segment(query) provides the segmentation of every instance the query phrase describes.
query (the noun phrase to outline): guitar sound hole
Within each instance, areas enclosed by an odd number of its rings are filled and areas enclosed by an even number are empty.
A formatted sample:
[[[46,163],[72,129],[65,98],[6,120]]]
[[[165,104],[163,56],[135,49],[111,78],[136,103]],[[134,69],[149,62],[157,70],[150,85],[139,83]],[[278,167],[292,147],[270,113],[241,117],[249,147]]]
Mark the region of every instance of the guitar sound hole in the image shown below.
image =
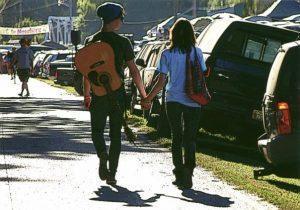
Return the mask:
[[[95,63],[90,66],[90,69],[93,69],[102,65],[105,64],[105,61],[99,61]]]
[[[109,76],[105,74],[102,74],[101,76],[100,74],[99,81],[101,84],[108,84],[109,82]]]

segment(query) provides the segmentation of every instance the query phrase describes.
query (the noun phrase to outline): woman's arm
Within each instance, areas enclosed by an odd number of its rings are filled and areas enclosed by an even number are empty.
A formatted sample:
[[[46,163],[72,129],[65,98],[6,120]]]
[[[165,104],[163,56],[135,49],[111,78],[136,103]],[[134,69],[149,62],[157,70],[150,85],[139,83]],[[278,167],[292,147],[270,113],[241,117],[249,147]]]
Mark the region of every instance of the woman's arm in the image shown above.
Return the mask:
[[[143,82],[142,81],[139,71],[134,61],[135,60],[131,60],[126,62],[128,67],[130,71],[130,73],[133,79],[133,81],[135,84],[142,98],[145,98],[146,96],[146,94]]]
[[[164,86],[166,81],[166,75],[162,73],[161,73],[158,75],[158,79],[154,86],[148,95],[143,101],[145,103],[150,103],[153,99]]]

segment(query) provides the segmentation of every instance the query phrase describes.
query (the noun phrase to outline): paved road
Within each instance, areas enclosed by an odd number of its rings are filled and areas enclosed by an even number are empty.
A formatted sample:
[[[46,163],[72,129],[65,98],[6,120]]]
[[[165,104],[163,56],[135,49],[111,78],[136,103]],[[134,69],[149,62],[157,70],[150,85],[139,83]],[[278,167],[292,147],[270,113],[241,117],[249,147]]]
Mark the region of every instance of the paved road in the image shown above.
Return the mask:
[[[183,209],[212,209],[219,208],[242,209],[277,209],[273,206],[262,201],[258,198],[238,190],[217,179],[209,172],[199,167],[195,169],[194,184],[194,189],[190,190],[180,191],[171,184],[173,177],[171,173],[172,166],[170,152],[161,148],[144,138],[138,142],[138,147],[134,147],[126,142],[123,142],[119,171],[117,175],[118,187],[111,187],[100,181],[97,175],[98,161],[90,138],[89,113],[82,109],[80,98],[69,95],[62,90],[55,88],[36,80],[31,79],[29,84],[33,95],[29,98],[16,97],[20,87],[19,81],[16,85],[5,75],[0,75],[0,191],[0,210],[70,209],[74,210],[81,209],[91,210],[96,209],[128,209],[128,207],[137,208],[178,210]]]

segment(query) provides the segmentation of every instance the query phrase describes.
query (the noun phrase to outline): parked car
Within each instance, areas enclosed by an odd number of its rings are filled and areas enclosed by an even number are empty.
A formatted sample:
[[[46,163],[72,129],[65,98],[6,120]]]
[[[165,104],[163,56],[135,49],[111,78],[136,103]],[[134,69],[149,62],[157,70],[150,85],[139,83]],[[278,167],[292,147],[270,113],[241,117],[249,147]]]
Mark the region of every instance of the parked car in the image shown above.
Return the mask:
[[[57,68],[73,68],[74,63],[73,61],[74,55],[72,54],[68,55],[67,55],[65,59],[55,60],[51,62],[50,63],[50,71],[49,75],[52,76],[54,76],[56,79]]]
[[[264,156],[268,163],[267,167],[263,169],[258,169],[254,170],[254,177],[256,178],[274,173],[280,176],[287,177],[300,178],[300,59],[300,41],[297,41],[286,44],[281,47],[271,68],[262,105],[263,119],[263,123],[265,134],[260,137],[258,141],[258,148]]]
[[[44,51],[39,51],[34,54],[33,67],[32,75],[30,76],[34,77],[38,76],[41,69],[43,60],[44,60],[47,55]]]
[[[67,50],[56,50],[54,51],[48,51],[46,56],[42,63],[42,66],[40,74],[42,78],[48,78],[50,75],[50,63],[56,60],[60,60],[64,59],[69,55],[71,54],[71,51]]]
[[[56,73],[55,83],[62,85],[72,85],[74,84],[74,80],[75,72],[73,68],[71,67],[58,67]]]
[[[166,46],[166,42],[160,41],[156,41],[152,42],[149,42],[146,44],[144,46],[138,54],[136,58],[136,63],[140,71],[140,73],[143,83],[145,84],[145,88],[148,90],[150,87],[151,82],[153,77],[156,70],[158,60],[160,55],[162,51],[165,47]],[[133,83],[132,79],[129,74],[129,68],[125,69],[125,89],[127,94],[128,102],[129,100],[131,105],[130,109],[133,110],[140,110],[141,112],[140,100],[140,96],[138,92]]]
[[[197,40],[198,46],[202,49],[208,69],[208,73],[207,84],[211,93],[212,99],[209,105],[203,108],[203,115],[205,126],[211,125],[215,128],[221,128],[234,131],[235,134],[242,136],[249,133],[262,132],[263,129],[260,122],[256,120],[260,114],[261,116],[260,107],[270,69],[278,50],[282,44],[296,40],[299,35],[297,32],[265,25],[253,23],[248,21],[226,20],[214,20],[201,34]],[[222,122],[222,119],[226,119],[224,125],[218,127],[216,123]],[[230,124],[227,123],[230,118]]]

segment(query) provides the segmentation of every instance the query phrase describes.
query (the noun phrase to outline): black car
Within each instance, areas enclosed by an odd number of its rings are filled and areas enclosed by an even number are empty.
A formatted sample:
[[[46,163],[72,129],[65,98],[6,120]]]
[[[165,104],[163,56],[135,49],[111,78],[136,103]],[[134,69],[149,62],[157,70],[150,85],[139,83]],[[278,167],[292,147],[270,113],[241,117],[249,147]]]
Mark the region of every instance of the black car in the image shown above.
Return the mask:
[[[259,176],[268,175],[275,172],[278,176],[300,178],[300,59],[300,41],[299,41],[286,44],[281,47],[273,65],[268,79],[267,86],[262,105],[263,119],[263,123],[265,134],[260,137],[258,143],[259,150],[262,152],[269,165],[264,169],[259,169],[254,171],[255,179]]]
[[[203,121],[207,125],[212,125],[216,128],[217,127],[228,130],[232,129],[238,136],[257,132],[262,132],[261,122],[257,121],[261,116],[260,107],[270,69],[278,50],[282,44],[297,40],[298,34],[297,32],[265,25],[245,21],[229,20],[222,20],[214,20],[201,34],[197,40],[198,46],[202,49],[208,69],[208,73],[207,84],[212,95],[212,99],[209,105],[203,108]],[[224,121],[225,126],[216,126],[216,122]],[[227,122],[229,118],[231,123]]]
[[[149,42],[143,46],[143,47],[137,55],[136,58],[136,63],[140,71],[140,74],[143,81],[147,89],[147,86],[151,80],[154,73],[156,69],[156,66],[159,56],[158,56],[162,49],[164,49],[166,43],[161,41],[156,41],[152,42]],[[139,105],[140,97],[130,75],[129,70],[130,69],[126,68],[124,73],[125,79],[124,79],[126,95],[127,95],[127,101],[129,105],[130,103],[130,109],[131,111],[136,110],[141,110],[140,103]]]

